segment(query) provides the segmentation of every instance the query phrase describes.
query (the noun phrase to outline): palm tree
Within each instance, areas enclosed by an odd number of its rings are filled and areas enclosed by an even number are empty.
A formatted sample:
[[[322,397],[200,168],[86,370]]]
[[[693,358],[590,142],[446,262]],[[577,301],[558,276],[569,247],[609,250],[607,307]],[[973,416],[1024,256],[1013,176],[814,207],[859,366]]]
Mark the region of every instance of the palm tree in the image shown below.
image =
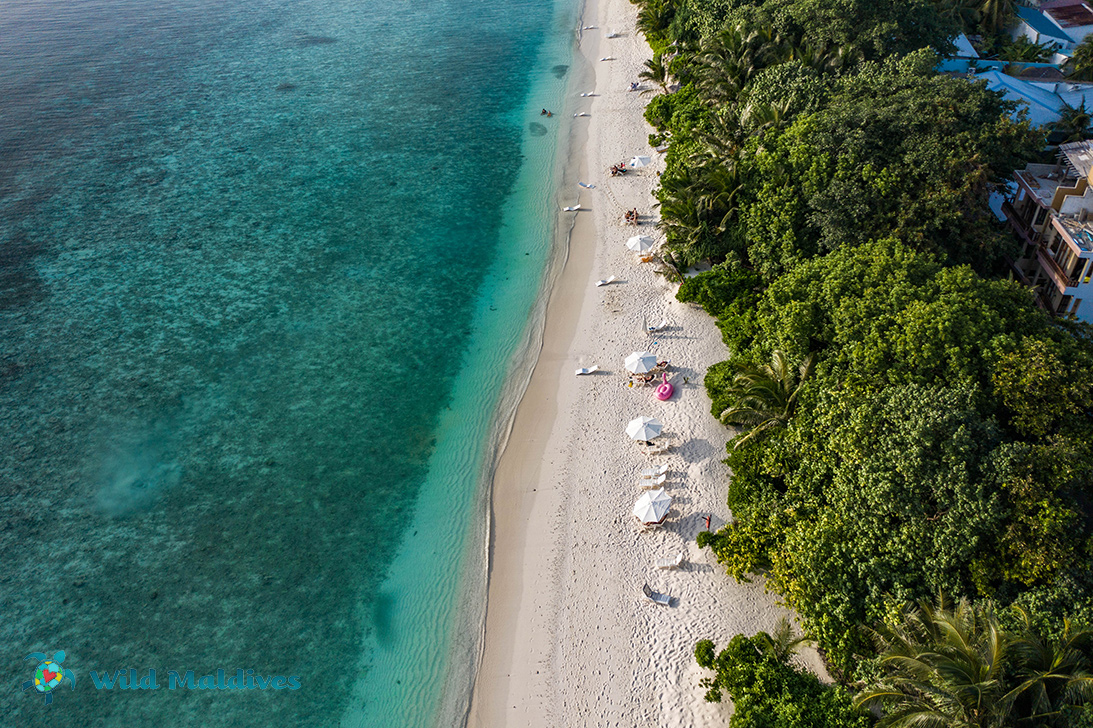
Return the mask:
[[[1016,9],[1019,4],[1018,0],[983,0],[979,4],[980,27],[984,32],[995,34],[1000,33],[1011,25],[1016,14]]]
[[[748,130],[748,134],[752,136],[759,136],[771,129],[780,129],[789,125],[793,121],[790,112],[794,100],[792,96],[767,104],[749,102],[740,113],[739,127]]]
[[[1068,64],[1070,71],[1068,78],[1087,81],[1093,80],[1093,34],[1081,42],[1074,50],[1071,59]]]
[[[799,646],[813,642],[807,635],[795,635],[792,627],[787,617],[782,617],[772,633],[761,632],[756,635],[757,640],[760,644],[763,653],[781,663],[787,663],[789,659],[796,651]]]
[[[649,0],[642,4],[637,17],[636,29],[648,38],[655,36],[668,28],[675,13],[675,9],[671,2],[666,2],[662,0]]]
[[[740,366],[731,383],[728,394],[734,404],[720,413],[722,423],[739,425],[751,428],[747,434],[734,440],[734,449],[767,430],[779,426],[784,426],[789,420],[804,384],[811,374],[815,355],[810,354],[797,367],[791,366],[781,350],[774,350],[770,364]]]
[[[980,3],[976,0],[935,0],[938,13],[942,18],[953,21],[964,33],[972,32],[977,28],[980,18],[979,12],[977,8]]]
[[[855,698],[855,705],[862,708],[883,708],[884,714],[876,728],[1001,728],[1009,713],[1002,680],[1007,657],[1007,638],[990,609],[974,607],[964,599],[950,610],[940,598],[936,607],[927,602],[902,605],[896,624],[883,626],[873,633],[880,649],[880,662],[889,672],[881,682],[862,691]]]
[[[661,186],[657,191],[662,219],[657,223],[665,232],[669,247],[679,265],[687,266],[704,259],[725,254],[720,239],[736,212],[735,198],[741,187],[734,167],[730,168],[707,160],[703,165],[684,170],[684,176],[662,177]]]
[[[660,86],[661,90],[666,92],[669,79],[667,64],[664,63],[662,52],[656,52],[652,59],[648,59],[644,63],[646,70],[641,71],[638,75],[639,79],[649,81]],[[653,89],[647,89],[640,92],[643,94],[649,93]]]
[[[925,602],[903,604],[894,623],[880,627],[873,634],[879,648],[881,665],[887,669],[887,675],[855,697],[857,707],[884,709],[876,728],[998,728],[1002,726],[1065,726],[1065,709],[1093,700],[1093,675],[1089,671],[1088,649],[1093,642],[1093,631],[1077,628],[1065,619],[1063,633],[1058,639],[1045,640],[1031,628],[1028,614],[1019,608],[1015,610],[1023,625],[1016,632],[1006,632],[991,609],[962,600],[950,609],[940,596],[936,605]]]
[[[1030,63],[1042,62],[1051,58],[1054,52],[1053,48],[1048,45],[1039,45],[1023,36],[1016,40],[1004,44],[997,55],[1000,60],[1019,63],[1023,62]]]
[[[1018,608],[1024,626],[1020,635],[1010,646],[1014,661],[1019,665],[1016,676],[1021,682],[1007,693],[1005,700],[1016,707],[1015,712],[1025,720],[1058,724],[1063,707],[1093,701],[1093,676],[1090,672],[1086,652],[1093,640],[1093,631],[1076,627],[1066,619],[1062,635],[1056,640],[1045,640],[1032,630],[1028,613]]]
[[[747,83],[755,74],[777,61],[785,42],[769,28],[753,30],[742,24],[724,29],[709,45],[704,53],[698,56],[700,67],[699,75],[700,85],[708,102],[715,106],[734,101]]]
[[[1093,117],[1087,109],[1084,98],[1078,107],[1073,107],[1064,102],[1060,114],[1060,119],[1052,125],[1054,130],[1066,134],[1065,141],[1070,142],[1084,139],[1093,121]]]

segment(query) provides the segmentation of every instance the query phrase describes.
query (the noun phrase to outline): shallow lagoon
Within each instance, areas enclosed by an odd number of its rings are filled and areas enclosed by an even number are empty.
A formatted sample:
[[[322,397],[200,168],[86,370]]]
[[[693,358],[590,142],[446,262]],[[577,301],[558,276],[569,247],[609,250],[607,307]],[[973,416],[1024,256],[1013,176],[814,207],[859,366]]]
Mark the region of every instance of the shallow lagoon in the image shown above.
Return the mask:
[[[500,384],[519,343],[549,248],[556,126],[534,135],[526,108],[560,102],[573,24],[554,4],[484,0],[467,3],[353,3],[334,0],[164,3],[115,0],[81,3],[5,0],[0,20],[0,299],[0,599],[3,682],[15,686],[30,674],[27,652],[64,650],[81,681],[50,708],[70,725],[426,725],[439,699],[466,555],[476,559],[478,476]],[[128,668],[300,676],[298,691],[95,691],[87,672]],[[43,708],[34,696],[0,695],[0,712],[35,719]]]

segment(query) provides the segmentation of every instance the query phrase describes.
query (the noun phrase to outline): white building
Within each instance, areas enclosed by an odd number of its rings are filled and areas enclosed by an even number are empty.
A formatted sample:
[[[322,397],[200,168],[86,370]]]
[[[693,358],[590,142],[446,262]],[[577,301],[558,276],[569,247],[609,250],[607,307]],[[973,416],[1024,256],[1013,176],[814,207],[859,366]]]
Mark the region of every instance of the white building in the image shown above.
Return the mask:
[[[1088,35],[1093,34],[1093,6],[1087,0],[1046,0],[1040,4],[1040,10],[1058,27],[1076,43],[1081,43]]]
[[[1039,45],[1045,45],[1058,49],[1073,49],[1077,44],[1073,37],[1043,11],[1028,6],[1017,6],[1017,22],[1011,32],[1013,40],[1023,37]]]
[[[1083,141],[1060,145],[1057,164],[1032,164],[1016,173],[1017,189],[1012,200],[1003,204],[1003,212],[1024,243],[1021,255],[1014,263],[1014,271],[1021,280],[1037,291],[1041,304],[1056,315],[1071,316],[1093,323],[1093,183],[1093,142]]]

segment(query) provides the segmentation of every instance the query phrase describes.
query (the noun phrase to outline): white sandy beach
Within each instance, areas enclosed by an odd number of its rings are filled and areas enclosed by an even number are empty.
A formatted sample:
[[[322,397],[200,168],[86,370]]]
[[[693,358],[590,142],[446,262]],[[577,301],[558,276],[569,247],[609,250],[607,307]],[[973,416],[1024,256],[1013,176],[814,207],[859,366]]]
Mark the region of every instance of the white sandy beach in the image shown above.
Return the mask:
[[[565,270],[551,292],[542,351],[495,475],[489,589],[483,654],[470,711],[469,725],[475,728],[510,726],[724,726],[731,707],[704,703],[699,681],[705,675],[692,658],[695,641],[711,637],[720,648],[735,634],[771,630],[786,612],[759,583],[736,584],[694,540],[710,514],[714,530],[729,520],[724,443],[728,433],[709,413],[710,403],[701,384],[707,367],[728,357],[713,320],[702,311],[674,300],[676,287],[625,248],[625,240],[639,232],[660,240],[651,193],[664,159],[649,148],[642,110],[652,96],[627,91],[652,53],[635,29],[636,7],[625,0],[590,0],[585,10],[581,52],[595,68],[595,96],[579,100],[587,132],[579,178],[597,187],[581,191],[578,215]],[[664,528],[640,533],[631,514],[640,471],[660,461],[645,457],[623,432],[626,423],[641,414],[659,417],[675,446],[664,459],[670,466],[667,490],[675,502]],[[623,358],[646,348],[671,361],[676,394],[668,403],[655,400],[652,388],[626,389]],[[637,154],[652,156],[652,166],[612,179],[608,168]],[[644,582],[674,598],[670,607],[655,606],[641,595]],[[684,565],[673,571],[657,570],[655,560],[684,553]],[[643,320],[657,324],[666,317],[669,328],[653,337],[642,334]],[[638,227],[623,224],[624,210],[638,208],[644,222]],[[606,371],[575,378],[574,369],[596,365]],[[594,282],[613,275],[621,281],[599,289]],[[814,669],[819,663],[814,652],[804,657]]]

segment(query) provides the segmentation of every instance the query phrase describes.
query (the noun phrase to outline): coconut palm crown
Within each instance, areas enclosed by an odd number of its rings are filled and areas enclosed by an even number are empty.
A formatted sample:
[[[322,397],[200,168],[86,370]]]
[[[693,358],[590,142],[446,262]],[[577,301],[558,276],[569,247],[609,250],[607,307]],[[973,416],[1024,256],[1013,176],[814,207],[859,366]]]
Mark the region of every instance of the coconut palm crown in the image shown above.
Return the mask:
[[[734,447],[739,447],[772,427],[783,426],[789,421],[803,385],[812,373],[814,358],[812,353],[796,366],[791,365],[782,350],[774,350],[770,364],[740,366],[727,392],[733,404],[718,416],[723,423],[739,425],[750,429],[747,434],[734,440]]]

